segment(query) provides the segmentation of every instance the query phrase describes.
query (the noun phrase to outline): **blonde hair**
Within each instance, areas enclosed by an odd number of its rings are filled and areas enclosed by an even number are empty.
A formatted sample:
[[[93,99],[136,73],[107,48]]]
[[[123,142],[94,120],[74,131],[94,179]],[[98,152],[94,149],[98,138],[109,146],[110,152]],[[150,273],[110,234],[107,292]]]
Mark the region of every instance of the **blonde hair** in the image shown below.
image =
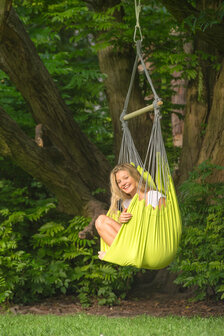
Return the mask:
[[[116,174],[120,171],[127,171],[130,175],[130,176],[134,178],[136,182],[137,187],[141,177],[141,176],[137,169],[131,164],[127,163],[123,163],[123,164],[116,165],[112,171],[111,170],[110,178],[111,196],[111,200],[110,213],[113,214],[117,212],[118,208],[118,202],[121,200],[123,206],[123,201],[128,198],[132,198],[131,197],[120,189],[117,183],[116,176]],[[140,188],[140,192],[145,190],[145,182],[143,178]]]

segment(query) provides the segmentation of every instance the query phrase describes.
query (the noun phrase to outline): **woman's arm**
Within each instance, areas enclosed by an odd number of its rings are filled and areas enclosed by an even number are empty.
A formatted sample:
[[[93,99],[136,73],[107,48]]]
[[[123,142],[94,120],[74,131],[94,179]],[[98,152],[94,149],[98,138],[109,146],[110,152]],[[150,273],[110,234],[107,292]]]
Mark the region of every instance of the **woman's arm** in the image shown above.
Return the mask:
[[[160,210],[161,208],[162,204],[165,208],[166,204],[164,196],[163,198],[162,196],[159,200],[159,204],[158,205]]]

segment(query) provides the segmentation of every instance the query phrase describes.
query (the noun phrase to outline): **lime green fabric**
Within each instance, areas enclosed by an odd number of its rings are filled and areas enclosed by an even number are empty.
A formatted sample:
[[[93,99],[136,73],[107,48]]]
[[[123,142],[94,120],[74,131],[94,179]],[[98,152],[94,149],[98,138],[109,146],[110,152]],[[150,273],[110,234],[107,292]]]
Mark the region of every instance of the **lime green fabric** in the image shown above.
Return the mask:
[[[161,157],[161,153],[157,151],[156,156],[156,164],[157,162],[156,173],[155,182],[159,191],[166,194],[166,190],[168,186],[169,178],[170,175],[169,170],[168,162],[167,162]]]
[[[154,210],[151,205],[145,206],[145,200],[139,201],[138,194],[135,195],[128,208],[128,212],[132,213],[132,218],[127,224],[123,224],[111,246],[110,247],[101,239],[101,251],[105,251],[106,253],[103,260],[124,266],[132,265],[138,268],[155,269],[160,269],[166,267],[174,259],[178,246],[181,235],[181,217],[172,178],[170,177],[168,192],[166,198],[166,207],[162,206],[160,210],[157,206]],[[119,218],[119,213],[115,216],[110,216],[109,212],[108,216],[116,220]]]

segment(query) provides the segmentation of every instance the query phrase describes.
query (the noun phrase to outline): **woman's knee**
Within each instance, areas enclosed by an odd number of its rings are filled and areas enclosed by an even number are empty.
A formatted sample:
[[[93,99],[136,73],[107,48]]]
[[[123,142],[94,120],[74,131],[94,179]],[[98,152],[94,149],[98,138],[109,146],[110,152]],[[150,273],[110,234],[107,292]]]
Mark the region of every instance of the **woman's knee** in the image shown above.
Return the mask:
[[[95,226],[98,232],[101,231],[102,231],[103,228],[106,221],[107,217],[106,215],[100,215],[96,220],[95,222]]]

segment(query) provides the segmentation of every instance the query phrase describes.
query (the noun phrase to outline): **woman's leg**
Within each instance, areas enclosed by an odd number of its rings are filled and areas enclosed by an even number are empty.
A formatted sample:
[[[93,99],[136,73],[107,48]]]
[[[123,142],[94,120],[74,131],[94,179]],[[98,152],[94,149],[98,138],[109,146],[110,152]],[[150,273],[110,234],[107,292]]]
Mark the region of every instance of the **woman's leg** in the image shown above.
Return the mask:
[[[112,243],[121,227],[121,224],[120,224],[114,220],[105,215],[100,215],[97,219],[95,223],[95,224],[97,231],[102,239],[104,240],[107,245],[111,246]]]

